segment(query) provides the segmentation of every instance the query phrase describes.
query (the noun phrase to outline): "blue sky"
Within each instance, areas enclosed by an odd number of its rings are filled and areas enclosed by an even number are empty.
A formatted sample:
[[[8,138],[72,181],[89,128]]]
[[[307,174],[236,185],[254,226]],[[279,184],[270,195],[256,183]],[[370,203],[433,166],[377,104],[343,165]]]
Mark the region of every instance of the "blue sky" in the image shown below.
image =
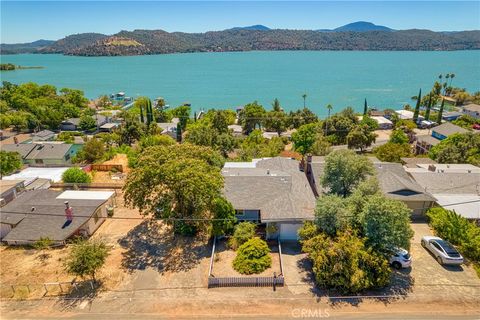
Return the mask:
[[[59,39],[70,34],[88,32],[95,32],[113,34],[121,30],[146,29],[162,29],[168,31],[201,32],[212,30],[222,30],[230,27],[262,24],[272,28],[307,29],[334,28],[355,21],[369,21],[396,29],[418,28],[439,31],[450,31],[480,29],[480,1],[315,1],[303,2],[281,1],[266,1],[262,2],[252,1],[188,1],[168,2],[152,1],[148,2],[138,1],[59,1],[55,2],[39,1],[0,1],[1,9],[1,43],[29,42],[40,39]]]

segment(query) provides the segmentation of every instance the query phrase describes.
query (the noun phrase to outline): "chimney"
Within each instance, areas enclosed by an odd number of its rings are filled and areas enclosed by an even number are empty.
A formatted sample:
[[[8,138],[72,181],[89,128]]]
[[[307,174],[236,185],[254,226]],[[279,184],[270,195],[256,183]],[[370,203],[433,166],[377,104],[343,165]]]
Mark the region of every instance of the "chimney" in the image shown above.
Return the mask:
[[[15,135],[13,138],[15,144],[18,144],[18,139]]]
[[[67,201],[64,202],[66,207],[65,210],[65,214],[67,221],[73,221],[73,208],[69,206],[69,202]]]

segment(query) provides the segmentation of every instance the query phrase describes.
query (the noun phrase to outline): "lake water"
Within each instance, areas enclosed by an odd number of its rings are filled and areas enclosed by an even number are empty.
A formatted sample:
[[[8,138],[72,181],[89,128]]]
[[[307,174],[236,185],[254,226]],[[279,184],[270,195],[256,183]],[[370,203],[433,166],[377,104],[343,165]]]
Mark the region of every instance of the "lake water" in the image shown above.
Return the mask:
[[[303,106],[302,93],[307,93],[306,104],[320,116],[326,115],[325,104],[332,103],[336,112],[347,105],[362,111],[365,97],[369,105],[381,108],[399,108],[406,103],[412,103],[410,97],[416,95],[421,86],[424,92],[430,89],[440,73],[455,73],[453,85],[465,88],[470,91],[480,90],[480,51],[420,52],[313,51],[276,51],[270,52],[200,53],[122,57],[78,57],[58,55],[37,55],[31,54],[0,56],[1,62],[25,66],[43,66],[45,69],[29,69],[1,72],[1,80],[15,83],[32,82],[53,84],[59,88],[66,87],[82,89],[89,98],[121,91],[130,96],[144,95],[154,98],[161,95],[172,107],[189,101],[194,109],[229,108],[256,100],[268,107],[274,98],[278,98],[285,110],[290,110]]]

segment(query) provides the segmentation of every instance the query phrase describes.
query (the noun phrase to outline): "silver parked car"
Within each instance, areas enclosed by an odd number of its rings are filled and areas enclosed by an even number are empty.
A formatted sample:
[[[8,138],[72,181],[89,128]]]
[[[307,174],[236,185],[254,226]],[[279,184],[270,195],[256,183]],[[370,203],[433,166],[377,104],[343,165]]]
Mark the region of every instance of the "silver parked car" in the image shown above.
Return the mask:
[[[464,263],[464,259],[456,249],[451,244],[444,240],[438,237],[432,236],[424,236],[421,241],[421,245],[428,250],[434,255],[437,260],[439,264],[459,265]]]

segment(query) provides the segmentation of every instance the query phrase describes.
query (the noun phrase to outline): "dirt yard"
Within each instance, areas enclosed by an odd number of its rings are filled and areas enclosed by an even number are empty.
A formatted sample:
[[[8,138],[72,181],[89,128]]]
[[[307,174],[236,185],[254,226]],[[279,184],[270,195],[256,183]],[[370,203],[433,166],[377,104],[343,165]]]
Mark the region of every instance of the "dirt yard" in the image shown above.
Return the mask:
[[[237,272],[233,267],[233,261],[236,256],[236,251],[229,249],[228,248],[225,240],[219,240],[217,243],[215,255],[214,260],[213,275],[216,277],[246,277],[250,276],[254,277],[259,276],[273,276],[274,272],[278,275],[281,275],[280,260],[278,250],[278,246],[274,245],[270,245],[271,250],[270,255],[272,259],[272,266],[259,274],[248,275],[244,275]]]
[[[122,165],[123,169],[123,173],[114,173],[110,171],[95,171],[92,175],[94,183],[123,183],[126,178],[126,176],[130,170],[128,166],[128,160],[127,155],[123,154],[117,154],[110,160],[104,162],[101,164],[116,164]]]

